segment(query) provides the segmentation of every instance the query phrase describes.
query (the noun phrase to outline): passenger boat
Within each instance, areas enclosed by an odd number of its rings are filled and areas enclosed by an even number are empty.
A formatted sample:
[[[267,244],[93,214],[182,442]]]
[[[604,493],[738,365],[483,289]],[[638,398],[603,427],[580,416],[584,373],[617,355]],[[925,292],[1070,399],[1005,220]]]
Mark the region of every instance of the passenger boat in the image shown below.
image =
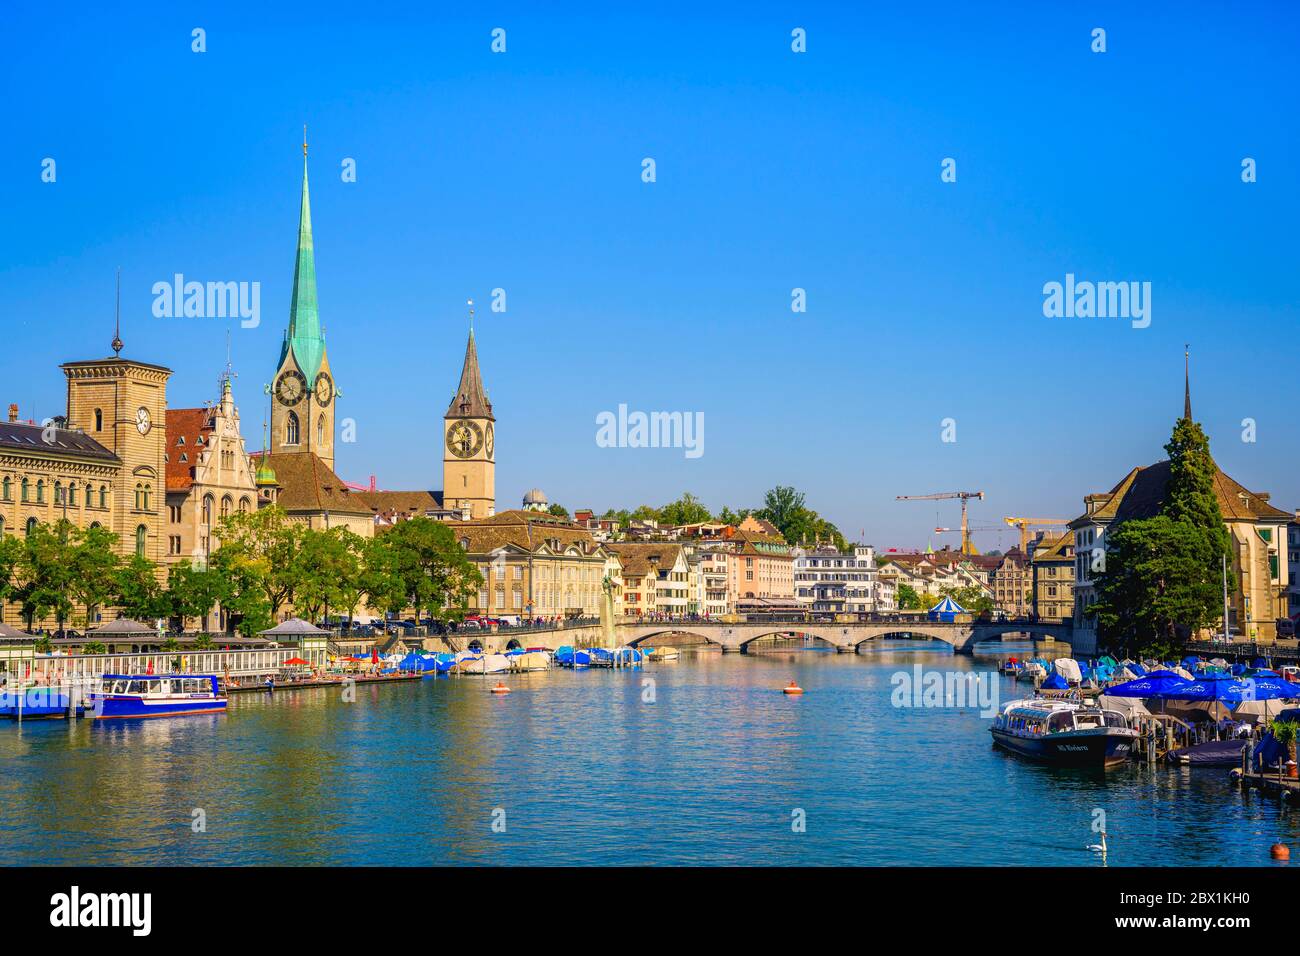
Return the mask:
[[[680,653],[677,648],[668,646],[662,646],[653,649],[648,654],[648,658],[654,662],[679,660]]]
[[[88,695],[87,704],[94,719],[146,718],[226,712],[227,700],[219,691],[218,678],[214,675],[169,674],[159,675],[126,675],[104,674],[102,689]]]
[[[996,745],[1025,757],[1059,765],[1102,768],[1121,764],[1134,753],[1138,737],[1137,731],[1130,728],[1126,716],[1118,711],[1103,708],[1095,704],[1055,699],[1034,698],[1007,703],[996,717],[990,731]]]

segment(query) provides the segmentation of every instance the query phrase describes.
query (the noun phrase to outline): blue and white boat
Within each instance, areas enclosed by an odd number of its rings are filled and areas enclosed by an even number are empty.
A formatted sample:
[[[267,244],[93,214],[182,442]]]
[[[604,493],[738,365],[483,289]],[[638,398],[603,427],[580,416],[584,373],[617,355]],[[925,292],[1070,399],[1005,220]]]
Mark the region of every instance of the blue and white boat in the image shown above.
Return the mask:
[[[214,675],[169,674],[163,675],[126,675],[104,674],[102,689],[88,696],[88,704],[94,719],[149,718],[226,712],[227,698],[219,693],[218,678]]]

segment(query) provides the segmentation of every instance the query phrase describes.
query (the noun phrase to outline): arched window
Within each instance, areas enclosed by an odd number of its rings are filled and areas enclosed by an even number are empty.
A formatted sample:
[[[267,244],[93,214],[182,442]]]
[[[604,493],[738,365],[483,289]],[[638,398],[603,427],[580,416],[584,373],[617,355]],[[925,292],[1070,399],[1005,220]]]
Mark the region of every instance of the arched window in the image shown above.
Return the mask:
[[[102,411],[99,407],[94,410],[94,427],[96,432],[102,431],[103,419]]]
[[[25,476],[21,482],[21,501],[25,502],[29,501],[29,481]]]
[[[93,507],[94,500],[93,497],[93,487],[88,483],[85,488],[85,507],[89,508]]]
[[[107,509],[108,505],[108,494],[107,487],[101,484],[99,491],[99,507],[102,509]]]
[[[317,442],[319,445],[323,445],[325,440],[325,419],[323,414],[317,418]]]
[[[12,490],[12,481],[9,476],[5,476],[3,480],[3,500],[11,500]]]
[[[78,504],[77,491],[75,483],[70,482],[67,489],[67,498],[68,504],[72,507],[76,507]]]
[[[290,411],[286,420],[285,431],[285,444],[291,445],[295,445],[299,444],[300,438],[300,427],[299,420],[296,413]]]
[[[210,494],[204,497],[202,505],[202,523],[209,526],[212,522],[212,515],[214,503],[214,497]]]
[[[137,483],[134,490],[134,506],[135,510],[141,510],[143,506],[143,487],[142,483]]]
[[[44,494],[45,485],[43,479],[38,479],[36,486],[36,503],[43,503],[45,499]]]
[[[63,487],[61,481],[57,480],[53,483],[54,503],[60,506],[63,502]]]
[[[37,520],[35,517],[31,517],[26,521],[25,530],[26,535],[30,536],[37,525]]]
[[[143,509],[147,511],[151,510],[151,496],[152,488],[150,483],[145,483],[143,489]]]
[[[146,526],[142,524],[137,527],[135,535],[135,551],[137,557],[145,557],[145,550],[147,530]]]
[[[247,513],[251,507],[250,499],[246,497],[241,497],[239,504],[239,513]]]
[[[233,499],[228,495],[224,495],[221,501],[220,512],[222,518],[230,515],[233,504]]]
[[[5,523],[3,515],[0,515],[0,539],[4,538],[5,528]]]

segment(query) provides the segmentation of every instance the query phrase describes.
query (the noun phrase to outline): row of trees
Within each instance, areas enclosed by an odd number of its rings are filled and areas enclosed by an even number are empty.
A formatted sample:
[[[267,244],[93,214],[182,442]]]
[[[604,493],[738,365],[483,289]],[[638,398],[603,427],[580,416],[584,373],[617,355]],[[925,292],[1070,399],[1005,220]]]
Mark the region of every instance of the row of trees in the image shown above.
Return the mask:
[[[205,618],[220,605],[237,623],[237,630],[248,637],[273,625],[281,609],[291,606],[299,616],[315,621],[331,612],[351,616],[364,603],[378,611],[400,613],[409,608],[443,621],[460,617],[483,579],[446,524],[422,517],[403,522],[373,538],[363,538],[345,528],[315,529],[288,519],[282,510],[272,507],[223,517],[215,530],[222,545],[205,561],[183,561],[171,566],[163,577],[154,563],[138,556],[125,559],[117,552],[117,536],[100,527],[81,529],[62,519],[52,525],[36,525],[28,536],[0,538],[0,600],[18,602],[29,627],[52,616],[61,628],[93,622],[101,608],[112,606],[137,620]]]
[[[680,525],[714,521],[736,525],[749,516],[770,521],[789,544],[809,547],[828,543],[844,552],[851,548],[837,527],[806,506],[806,495],[789,486],[777,486],[765,494],[763,507],[734,509],[725,506],[715,515],[693,494],[685,492],[676,500],[660,507],[643,505],[633,510],[611,509],[602,514],[603,519],[617,521],[619,527],[626,527],[634,520],[653,520],[665,525]],[[561,506],[551,505],[552,513],[568,514]]]

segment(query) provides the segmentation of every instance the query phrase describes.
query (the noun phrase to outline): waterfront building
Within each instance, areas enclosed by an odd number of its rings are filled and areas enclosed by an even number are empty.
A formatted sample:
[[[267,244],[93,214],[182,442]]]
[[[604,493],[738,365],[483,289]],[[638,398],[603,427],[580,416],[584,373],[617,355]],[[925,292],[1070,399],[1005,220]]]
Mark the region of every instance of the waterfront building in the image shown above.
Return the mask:
[[[1214,493],[1231,540],[1231,566],[1237,585],[1229,591],[1228,632],[1253,640],[1272,641],[1277,637],[1277,620],[1287,615],[1290,572],[1288,529],[1296,516],[1273,506],[1267,492],[1250,491],[1215,465],[1213,484]],[[1096,578],[1103,567],[1109,532],[1125,521],[1158,515],[1164,503],[1170,468],[1168,459],[1148,466],[1133,468],[1107,492],[1084,496],[1084,513],[1069,524],[1074,539],[1076,584],[1073,613],[1076,634],[1096,640],[1096,622],[1089,610],[1097,600]],[[1192,419],[1189,381],[1185,381],[1184,419]]]
[[[998,564],[992,573],[990,583],[995,607],[1010,617],[1020,619],[1027,618],[1032,611],[1034,593],[1031,569],[1026,556],[1017,545],[1008,550],[1000,559]]]
[[[700,572],[703,593],[701,611],[710,618],[735,613],[735,597],[729,589],[730,575],[729,565],[733,558],[730,546],[712,543],[700,547],[697,551],[700,558]]]
[[[625,613],[629,615],[645,615],[654,614],[681,616],[690,613],[690,567],[685,550],[679,543],[656,542],[652,543],[616,543],[606,546],[618,556],[623,569]]]
[[[888,581],[895,590],[905,585],[910,587],[920,596],[928,595],[936,599],[946,590],[958,590],[974,586],[992,597],[991,586],[988,582],[988,572],[970,562],[970,556],[948,549],[936,552],[928,548],[926,552],[910,552],[890,551],[881,556],[880,579]]]
[[[519,509],[455,523],[454,528],[459,543],[485,579],[477,595],[471,596],[470,611],[490,616],[551,617],[599,616],[603,578],[611,570],[610,553],[583,529],[563,518],[544,513]]]
[[[794,598],[814,611],[834,613],[871,613],[887,609],[882,607],[879,570],[876,565],[874,547],[855,545],[851,553],[845,554],[832,547],[811,549],[793,548]]]
[[[1300,507],[1295,512],[1294,519],[1287,523],[1287,571],[1288,593],[1288,616],[1296,623],[1300,623],[1300,563]]]
[[[794,558],[790,547],[778,533],[774,535],[759,531],[740,530],[732,539],[734,546],[732,559],[728,562],[729,582],[728,589],[734,602],[746,599],[774,599],[794,603]]]
[[[234,513],[250,512],[258,508],[259,495],[255,469],[241,434],[239,417],[228,377],[223,380],[220,402],[210,407],[166,409],[166,562],[193,561],[204,564],[221,543],[215,533],[220,519]]]
[[[1074,537],[1070,531],[1059,534],[1046,536],[1031,550],[1030,563],[1033,593],[1033,614],[1038,621],[1059,622],[1072,618],[1073,612],[1075,571],[1076,567]]]
[[[64,416],[41,423],[19,421],[17,405],[9,406],[8,421],[0,425],[0,534],[27,534],[36,523],[48,523],[64,518],[80,527],[101,526],[117,534],[119,551],[124,557],[139,556],[161,564],[165,554],[164,510],[166,386],[171,373],[166,367],[121,358],[121,337],[114,336],[114,358],[70,362],[61,366],[67,380],[67,408]],[[3,610],[5,620],[18,620],[17,608]]]

